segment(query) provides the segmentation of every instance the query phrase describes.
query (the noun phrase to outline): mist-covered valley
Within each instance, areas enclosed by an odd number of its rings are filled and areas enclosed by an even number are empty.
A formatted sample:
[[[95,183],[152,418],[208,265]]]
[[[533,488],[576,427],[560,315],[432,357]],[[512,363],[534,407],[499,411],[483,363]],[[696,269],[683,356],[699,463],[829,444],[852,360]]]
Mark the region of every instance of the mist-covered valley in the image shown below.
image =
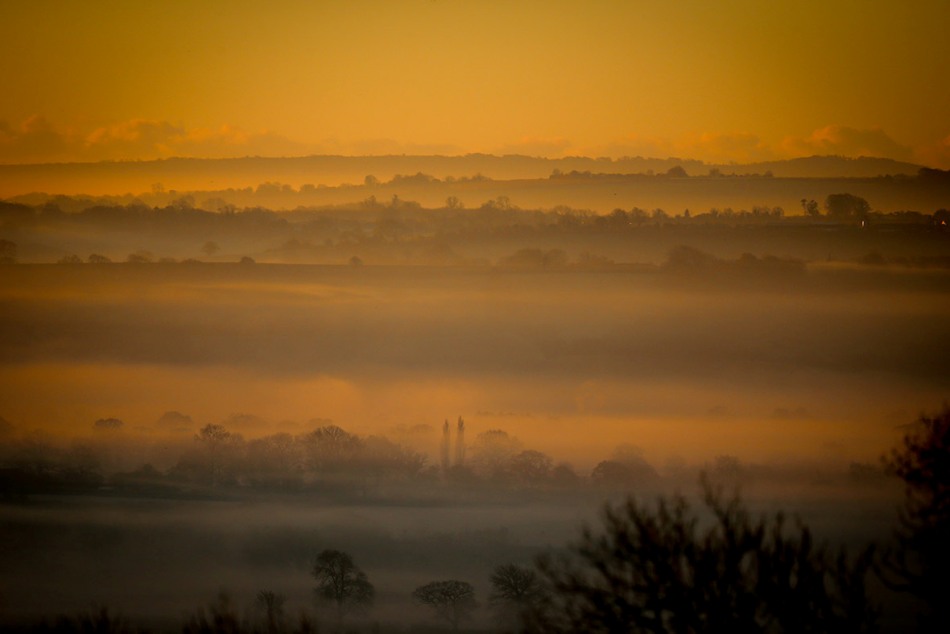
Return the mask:
[[[919,415],[941,406],[950,377],[945,327],[950,314],[950,256],[945,209],[885,211],[853,193],[803,199],[794,214],[775,205],[668,212],[619,205],[607,214],[573,207],[521,208],[503,193],[472,209],[451,196],[431,206],[404,197],[361,197],[379,184],[365,183],[346,204],[278,211],[218,201],[216,210],[179,193],[159,204],[78,197],[24,198],[0,202],[0,455],[3,568],[0,579],[0,619],[28,628],[104,604],[137,627],[169,632],[224,613],[265,632],[260,592],[280,596],[285,630],[341,625],[315,602],[312,569],[317,554],[336,549],[353,557],[375,587],[374,608],[347,617],[347,627],[361,631],[439,631],[439,619],[411,593],[438,578],[470,582],[478,602],[462,626],[472,631],[503,631],[490,579],[501,565],[532,566],[537,556],[577,540],[582,524],[597,526],[601,504],[631,494],[644,501],[680,492],[702,509],[701,477],[728,492],[736,487],[753,513],[796,513],[830,547],[889,543],[903,489],[881,461]],[[914,617],[915,604],[871,579],[884,630],[899,631]]]
[[[754,510],[799,513],[821,539],[858,548],[871,539],[885,540],[893,524],[901,487],[885,476],[879,460],[918,412],[944,399],[948,370],[942,332],[950,307],[944,270],[901,266],[750,264],[680,249],[659,266],[451,267],[196,263],[15,264],[3,267],[2,366],[5,568],[2,592],[7,618],[28,620],[102,604],[156,630],[171,629],[224,589],[245,619],[256,620],[255,595],[265,589],[286,596],[289,617],[303,610],[325,625],[333,619],[315,612],[308,566],[322,548],[351,552],[378,589],[373,613],[350,619],[352,625],[380,623],[385,632],[430,625],[433,618],[410,598],[411,588],[440,577],[469,580],[484,601],[492,568],[508,562],[529,565],[540,552],[569,542],[583,523],[596,523],[600,503],[630,492],[644,499],[678,490],[695,497],[701,471],[729,487],[738,484]],[[486,603],[465,626],[491,631],[494,614]],[[459,458],[458,416],[464,420],[464,458]]]

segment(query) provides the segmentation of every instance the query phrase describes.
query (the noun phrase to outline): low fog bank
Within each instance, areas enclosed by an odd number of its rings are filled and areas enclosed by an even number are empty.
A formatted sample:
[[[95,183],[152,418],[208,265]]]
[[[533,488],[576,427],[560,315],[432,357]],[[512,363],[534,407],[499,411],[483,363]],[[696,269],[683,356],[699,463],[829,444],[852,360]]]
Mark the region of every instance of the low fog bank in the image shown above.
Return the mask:
[[[248,623],[263,622],[257,599],[262,590],[281,596],[290,623],[302,615],[323,627],[333,627],[333,615],[315,607],[311,567],[317,554],[330,548],[351,554],[376,587],[376,598],[371,614],[348,616],[349,626],[364,631],[424,631],[433,626],[432,613],[410,597],[412,590],[435,579],[459,579],[471,584],[480,604],[465,625],[475,631],[497,631],[489,578],[503,564],[531,565],[541,553],[557,552],[578,538],[581,526],[598,524],[601,504],[631,495],[648,504],[658,496],[682,492],[700,509],[700,479],[724,491],[739,491],[753,514],[788,513],[810,527],[816,541],[856,552],[869,542],[886,543],[895,526],[902,485],[878,459],[858,462],[825,457],[781,462],[746,461],[733,454],[709,455],[702,461],[672,460],[655,465],[642,448],[628,442],[616,446],[589,470],[537,450],[515,434],[458,419],[389,429],[387,436],[353,434],[325,419],[310,420],[298,433],[252,431],[270,426],[262,417],[242,413],[199,427],[189,414],[169,410],[145,429],[130,429],[120,418],[101,418],[87,424],[91,434],[71,438],[44,437],[5,420],[0,428],[0,559],[0,623],[30,623],[59,614],[77,614],[97,604],[155,631],[173,631],[224,592],[231,610]],[[898,632],[914,610],[872,584],[873,598],[885,602]],[[782,409],[773,415],[786,423],[809,418],[806,411]],[[704,525],[714,521],[708,510],[699,516]],[[906,424],[893,432],[895,446]]]
[[[175,631],[188,615],[226,591],[239,614],[253,622],[261,620],[255,597],[264,589],[286,597],[285,613],[293,623],[302,611],[326,627],[333,617],[315,609],[310,567],[318,551],[330,548],[351,553],[376,587],[376,602],[370,617],[355,615],[348,620],[354,627],[371,628],[378,622],[386,632],[433,626],[431,613],[410,598],[412,589],[435,579],[461,579],[473,584],[480,607],[466,627],[494,632],[489,579],[494,567],[508,563],[530,565],[537,555],[575,540],[582,525],[595,525],[602,502],[632,493],[647,503],[657,495],[683,491],[696,503],[699,489],[695,469],[680,469],[678,476],[640,473],[638,479],[595,484],[588,477],[570,486],[527,486],[461,479],[457,473],[413,485],[428,492],[425,497],[385,499],[339,487],[332,493],[257,491],[230,482],[184,494],[156,491],[154,481],[118,491],[120,478],[108,478],[97,491],[32,495],[0,504],[0,553],[5,563],[0,578],[0,617],[4,622],[34,620],[56,614],[75,614],[98,604],[157,631]],[[892,527],[900,487],[874,466],[838,467],[832,481],[816,482],[817,474],[801,464],[793,476],[723,456],[705,465],[713,481],[728,488],[739,486],[754,513],[782,511],[798,515],[814,529],[816,539],[857,549],[871,539],[885,539]]]
[[[637,444],[656,465],[680,457],[696,463],[721,452],[752,461],[833,454],[844,460],[868,461],[891,442],[895,427],[914,417],[907,403],[935,403],[946,396],[950,354],[942,326],[950,316],[950,277],[941,272],[824,267],[742,275],[749,262],[722,260],[685,248],[657,271],[535,271],[470,268],[250,266],[4,266],[0,318],[0,414],[23,431],[36,429],[61,438],[118,431],[92,428],[93,420],[124,420],[120,433],[141,432],[160,438],[184,428],[186,435],[211,422],[247,436],[282,431],[293,435],[313,431],[308,421],[323,418],[360,435],[386,435],[397,426],[440,425],[444,417],[462,415],[480,432],[502,427],[547,454],[591,468],[621,442]],[[181,412],[192,420],[156,422],[167,411]],[[424,451],[433,456],[439,435],[431,433]],[[258,415],[230,421],[233,411]]]
[[[475,193],[431,192],[422,200],[416,195],[434,187],[428,180],[410,177],[393,184],[341,190],[336,200],[317,203],[301,200],[283,208],[276,198],[292,195],[279,186],[267,183],[247,195],[162,193],[146,200],[133,198],[123,200],[38,196],[20,202],[0,201],[0,262],[58,262],[63,264],[240,262],[467,266],[482,265],[602,268],[617,264],[661,264],[671,248],[686,244],[721,258],[735,259],[746,253],[812,262],[829,260],[920,267],[947,267],[947,177],[936,179],[943,189],[936,198],[920,204],[912,195],[918,183],[910,180],[894,204],[884,204],[879,192],[866,192],[851,182],[822,183],[821,191],[793,187],[792,200],[778,200],[770,191],[750,194],[727,178],[688,179],[649,176],[661,185],[695,190],[695,198],[664,202],[636,192],[618,193],[613,183],[591,180],[606,199],[601,207],[574,200],[563,188],[594,187],[588,180],[564,177],[542,182],[553,191],[548,199],[534,202],[501,186]],[[723,190],[719,198],[706,195],[709,182]],[[549,257],[533,260],[523,256],[535,250]],[[756,187],[773,179],[752,180]]]

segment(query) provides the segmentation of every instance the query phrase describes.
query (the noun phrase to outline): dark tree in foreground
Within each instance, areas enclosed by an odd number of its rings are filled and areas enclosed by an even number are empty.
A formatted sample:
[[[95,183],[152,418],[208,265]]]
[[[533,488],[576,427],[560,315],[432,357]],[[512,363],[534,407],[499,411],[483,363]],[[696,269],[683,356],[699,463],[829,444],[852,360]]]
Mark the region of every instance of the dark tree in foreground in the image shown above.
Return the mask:
[[[911,593],[925,602],[930,610],[920,624],[925,631],[945,631],[950,621],[950,406],[946,406],[934,417],[922,416],[905,433],[902,445],[885,458],[885,463],[890,472],[902,479],[905,485],[905,499],[899,514],[899,527],[896,532],[896,549],[884,556],[883,580],[893,588]]]
[[[239,634],[248,628],[242,622],[230,597],[226,592],[222,591],[215,602],[209,604],[207,611],[200,609],[193,614],[182,626],[182,634]]]
[[[783,516],[753,519],[736,496],[726,501],[720,493],[706,486],[705,503],[713,517],[702,523],[685,498],[659,499],[654,510],[641,505],[631,498],[617,507],[605,507],[602,530],[585,529],[580,540],[565,555],[541,558],[539,568],[552,593],[550,599],[529,614],[527,632],[875,632],[876,614],[865,595],[865,580],[873,556],[870,548],[851,562],[843,551],[833,557],[824,546],[816,545],[808,528],[800,523],[788,528]]]
[[[434,609],[437,616],[450,624],[453,630],[457,632],[460,622],[470,617],[471,613],[477,606],[474,595],[474,589],[469,583],[457,580],[434,581],[417,588],[413,591],[412,595],[415,600]]]
[[[341,622],[347,613],[368,608],[373,604],[375,589],[364,574],[355,564],[349,554],[337,550],[327,549],[318,554],[311,573],[317,582],[316,593],[319,602],[335,607],[337,621]]]
[[[539,574],[533,569],[510,564],[505,564],[495,568],[490,578],[492,589],[489,602],[495,611],[499,626],[506,631],[520,631],[523,627],[523,616],[538,608],[546,599],[545,589]]]
[[[269,634],[276,634],[284,630],[284,604],[286,600],[284,596],[271,591],[260,591],[257,596],[257,607],[264,613],[265,631]]]

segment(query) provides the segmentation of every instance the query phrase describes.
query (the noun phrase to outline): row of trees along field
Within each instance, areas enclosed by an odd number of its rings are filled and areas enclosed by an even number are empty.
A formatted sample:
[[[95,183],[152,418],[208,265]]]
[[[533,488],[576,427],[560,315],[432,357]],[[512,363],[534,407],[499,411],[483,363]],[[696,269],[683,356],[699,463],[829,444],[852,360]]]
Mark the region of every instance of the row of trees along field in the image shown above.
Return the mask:
[[[40,493],[125,494],[141,495],[236,494],[243,492],[323,493],[346,497],[355,493],[376,494],[400,485],[410,488],[430,484],[450,484],[461,488],[572,489],[589,483],[595,487],[622,488],[652,482],[660,476],[634,445],[619,445],[608,458],[599,462],[585,478],[571,466],[535,449],[525,448],[521,441],[502,429],[488,429],[467,443],[464,436],[464,422],[460,417],[453,440],[447,420],[442,432],[440,464],[430,464],[427,454],[379,435],[359,436],[332,424],[319,426],[311,432],[296,434],[282,432],[248,440],[221,424],[207,424],[199,429],[190,444],[182,444],[178,456],[170,455],[173,465],[160,470],[148,462],[130,471],[105,472],[104,463],[131,440],[123,434],[123,421],[108,417],[95,421],[96,438],[60,447],[37,436],[10,436],[0,452],[0,480],[4,497],[11,499]],[[417,442],[432,432],[431,426],[421,425],[406,432]]]
[[[601,526],[585,528],[577,540],[560,551],[541,556],[532,567],[508,563],[496,565],[489,581],[492,591],[487,600],[499,632],[555,632],[876,632],[880,610],[867,590],[872,575],[892,591],[908,593],[919,601],[918,632],[943,632],[950,621],[950,547],[946,538],[950,533],[950,407],[937,414],[922,417],[906,432],[902,444],[882,459],[890,473],[904,481],[905,496],[894,535],[885,545],[870,544],[854,555],[819,544],[806,524],[788,521],[782,513],[755,518],[737,495],[730,496],[703,480],[703,500],[711,520],[704,520],[683,496],[660,497],[653,507],[629,497],[624,503],[604,507]],[[360,631],[348,617],[371,610],[376,588],[351,554],[327,547],[316,556],[311,567],[316,600],[331,632]],[[181,627],[186,634],[314,632],[322,630],[314,618],[305,614],[292,624],[283,611],[284,597],[264,589],[257,596],[258,620],[242,619],[226,595],[190,616]],[[413,600],[451,631],[458,631],[479,607],[473,584],[465,580],[446,579],[427,582],[410,591]],[[104,609],[74,618],[64,617],[28,629],[52,632],[132,632],[133,627]]]

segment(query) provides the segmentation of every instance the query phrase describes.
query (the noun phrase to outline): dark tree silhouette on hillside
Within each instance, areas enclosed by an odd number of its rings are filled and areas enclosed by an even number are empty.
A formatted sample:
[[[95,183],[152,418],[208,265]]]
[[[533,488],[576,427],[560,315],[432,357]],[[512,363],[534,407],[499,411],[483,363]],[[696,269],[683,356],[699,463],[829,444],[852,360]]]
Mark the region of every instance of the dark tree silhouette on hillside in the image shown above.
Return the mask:
[[[374,600],[375,590],[365,574],[354,562],[350,555],[339,550],[327,549],[320,552],[314,562],[311,573],[317,582],[316,593],[318,602],[334,607],[337,622],[341,622],[346,614],[369,608]]]
[[[529,612],[526,631],[533,632],[875,632],[876,613],[865,595],[865,580],[874,552],[869,548],[851,562],[843,551],[834,557],[824,546],[816,545],[808,528],[799,522],[790,529],[782,515],[754,520],[737,497],[728,499],[705,483],[705,503],[714,520],[704,528],[684,497],[660,498],[653,510],[630,498],[622,505],[605,507],[602,530],[584,529],[580,540],[561,555],[540,558],[539,569],[552,594],[542,606]]]
[[[934,416],[923,415],[907,429],[900,447],[894,449],[883,461],[891,473],[903,480],[905,487],[905,499],[899,511],[899,526],[895,534],[896,548],[883,557],[883,580],[893,588],[908,592],[924,601],[929,610],[920,622],[922,631],[944,631],[950,620],[950,498],[950,405]]]
[[[826,198],[824,206],[829,216],[839,219],[844,219],[865,220],[870,212],[870,204],[863,198],[847,193],[829,194]]]
[[[466,582],[456,580],[433,581],[415,589],[412,594],[413,598],[418,602],[434,609],[437,617],[449,623],[454,631],[458,630],[459,623],[471,617],[471,613],[477,606],[472,585]]]

